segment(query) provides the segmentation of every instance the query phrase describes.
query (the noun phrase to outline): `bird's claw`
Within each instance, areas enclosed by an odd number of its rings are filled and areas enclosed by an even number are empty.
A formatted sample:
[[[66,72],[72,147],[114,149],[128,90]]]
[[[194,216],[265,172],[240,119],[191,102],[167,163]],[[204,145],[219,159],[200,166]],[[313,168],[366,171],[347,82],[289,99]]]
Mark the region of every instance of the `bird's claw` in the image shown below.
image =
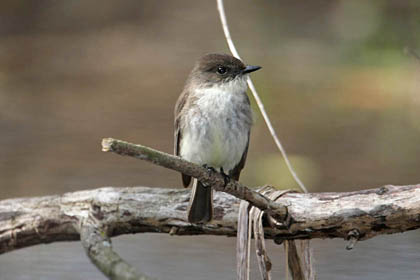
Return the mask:
[[[230,181],[231,180],[230,176],[225,173],[223,169],[223,167],[222,167],[220,172],[224,179],[224,187],[226,187],[226,186]]]
[[[217,172],[213,167],[209,166],[206,164],[203,165],[203,166],[206,170],[207,168],[207,172],[210,177],[212,174],[212,173]]]
[[[224,172],[223,168],[220,169],[220,173],[223,177],[224,181],[224,187],[229,183],[231,179],[229,175],[228,175]],[[204,164],[203,167],[207,169],[208,176],[210,176],[214,173],[217,172],[215,168],[212,167],[207,165],[208,164]]]

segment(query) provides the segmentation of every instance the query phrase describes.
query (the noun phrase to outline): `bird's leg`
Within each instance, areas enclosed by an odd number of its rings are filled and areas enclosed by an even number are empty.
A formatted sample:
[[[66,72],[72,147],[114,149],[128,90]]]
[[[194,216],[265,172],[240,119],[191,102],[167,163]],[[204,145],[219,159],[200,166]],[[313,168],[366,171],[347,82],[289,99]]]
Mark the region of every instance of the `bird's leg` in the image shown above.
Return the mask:
[[[224,179],[224,187],[229,183],[231,179],[229,175],[228,175],[224,172],[223,167],[221,167],[221,171],[220,172]]]

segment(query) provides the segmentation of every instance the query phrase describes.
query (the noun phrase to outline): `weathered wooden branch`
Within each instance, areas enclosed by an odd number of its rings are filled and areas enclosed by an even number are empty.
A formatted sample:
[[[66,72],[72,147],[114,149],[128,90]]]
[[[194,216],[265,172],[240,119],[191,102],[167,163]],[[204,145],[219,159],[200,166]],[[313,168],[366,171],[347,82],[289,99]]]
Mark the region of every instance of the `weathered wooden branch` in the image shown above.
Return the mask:
[[[108,187],[53,196],[30,198],[11,199],[0,201],[0,254],[16,249],[38,244],[83,239],[83,245],[94,264],[111,279],[150,279],[137,273],[116,254],[112,250],[110,237],[128,233],[157,232],[178,235],[193,235],[202,234],[232,236],[236,236],[237,218],[239,199],[220,191],[215,194],[215,219],[212,223],[204,225],[189,224],[186,220],[186,209],[189,197],[189,190],[148,188],[144,187],[118,188]],[[354,238],[355,229],[359,235],[358,239],[363,240],[382,234],[396,233],[420,228],[420,184],[410,186],[385,186],[381,188],[347,193],[325,193],[311,194],[287,193],[281,198],[281,202],[288,206],[290,217],[290,229],[265,228],[266,238],[276,239],[340,238],[349,239]],[[95,223],[91,220],[93,215]]]
[[[215,219],[212,223],[203,225],[191,224],[186,221],[185,213],[189,196],[189,190],[149,188],[145,187],[119,188],[108,187],[99,189],[75,192],[61,195],[32,198],[11,199],[0,201],[0,253],[4,253],[12,250],[37,244],[64,241],[79,240],[83,223],[92,213],[92,209],[96,209],[94,214],[97,220],[101,222],[105,233],[110,237],[128,233],[151,232],[169,233],[177,235],[195,235],[199,234],[235,236],[239,200],[232,196],[221,192],[215,193]],[[288,206],[291,219],[289,229],[265,229],[266,238],[298,239],[323,238],[338,238],[349,239],[349,234],[356,229],[359,233],[359,240],[364,240],[380,234],[396,233],[420,228],[420,184],[409,186],[385,186],[381,188],[353,192],[337,193],[315,193],[309,194],[287,193],[280,200]]]

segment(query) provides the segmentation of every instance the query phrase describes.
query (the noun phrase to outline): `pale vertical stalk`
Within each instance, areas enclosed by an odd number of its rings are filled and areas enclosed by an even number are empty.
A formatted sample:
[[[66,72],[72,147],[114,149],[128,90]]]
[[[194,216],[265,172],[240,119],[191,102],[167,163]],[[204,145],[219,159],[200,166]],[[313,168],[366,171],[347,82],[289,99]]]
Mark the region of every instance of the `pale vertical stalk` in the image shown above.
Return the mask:
[[[288,269],[289,267],[288,258],[289,260],[288,255],[288,245],[289,245],[287,240],[285,240],[284,243],[285,257],[286,255],[285,260],[285,279],[288,280],[289,280],[289,269]]]
[[[307,193],[308,192],[306,188],[297,175],[292,166],[287,156],[286,152],[281,143],[278,137],[264,108],[264,106],[260,98],[250,77],[248,77],[247,82],[250,89],[258,106],[266,124],[276,144],[284,159],[288,169],[292,176],[303,192]],[[225,13],[224,9],[223,0],[217,0],[217,5],[223,29],[229,48],[231,52],[236,58],[240,59],[239,53],[238,53],[231,37],[227,22]]]

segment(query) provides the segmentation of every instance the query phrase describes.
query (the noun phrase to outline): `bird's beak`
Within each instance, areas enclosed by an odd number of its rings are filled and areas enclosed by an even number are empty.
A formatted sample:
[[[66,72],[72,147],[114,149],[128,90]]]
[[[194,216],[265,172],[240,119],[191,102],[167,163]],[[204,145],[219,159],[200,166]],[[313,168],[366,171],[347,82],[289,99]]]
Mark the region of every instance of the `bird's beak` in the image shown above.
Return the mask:
[[[263,67],[257,66],[247,65],[245,69],[242,72],[242,74],[247,74],[258,70],[262,68]]]

